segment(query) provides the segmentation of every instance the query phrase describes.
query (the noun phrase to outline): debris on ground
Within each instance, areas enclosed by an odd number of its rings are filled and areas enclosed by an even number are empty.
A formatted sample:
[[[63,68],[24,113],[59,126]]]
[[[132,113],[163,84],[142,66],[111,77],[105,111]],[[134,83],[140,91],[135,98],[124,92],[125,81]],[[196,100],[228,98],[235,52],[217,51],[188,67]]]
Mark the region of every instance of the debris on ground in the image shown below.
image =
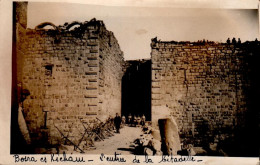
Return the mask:
[[[161,148],[161,141],[157,139],[159,138],[156,135],[156,139],[154,138],[152,134],[153,130],[150,126],[146,125],[144,125],[142,129],[143,133],[141,136],[134,141],[134,146],[137,154],[138,153],[144,155],[162,155]]]

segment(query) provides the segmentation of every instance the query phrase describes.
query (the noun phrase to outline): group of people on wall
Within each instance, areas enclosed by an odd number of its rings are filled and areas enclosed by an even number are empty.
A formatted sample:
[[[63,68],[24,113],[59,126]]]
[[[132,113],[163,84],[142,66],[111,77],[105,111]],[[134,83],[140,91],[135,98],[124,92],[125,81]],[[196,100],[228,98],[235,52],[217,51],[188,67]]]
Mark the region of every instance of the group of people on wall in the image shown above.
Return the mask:
[[[130,113],[127,117],[127,120],[126,117],[123,115],[121,118],[117,112],[116,115],[114,119],[115,129],[116,127],[116,133],[120,133],[121,124],[122,125],[126,125],[135,127],[138,126],[144,126],[145,124],[146,118],[144,114],[140,117],[139,115],[135,116],[137,115],[132,116]]]

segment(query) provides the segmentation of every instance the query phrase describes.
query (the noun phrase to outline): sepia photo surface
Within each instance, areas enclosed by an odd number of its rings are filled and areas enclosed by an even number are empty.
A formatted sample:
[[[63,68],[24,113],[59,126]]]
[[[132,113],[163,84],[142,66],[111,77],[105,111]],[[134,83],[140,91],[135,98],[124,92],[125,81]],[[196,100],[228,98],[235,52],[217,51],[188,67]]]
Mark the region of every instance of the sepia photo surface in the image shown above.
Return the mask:
[[[109,159],[123,162],[123,155],[153,156],[160,157],[161,162],[171,163],[170,156],[180,156],[191,161],[196,157],[198,163],[209,156],[228,157],[246,157],[250,158],[259,156],[259,110],[258,106],[259,94],[258,66],[260,48],[259,35],[259,10],[250,6],[246,8],[213,6],[209,5],[184,7],[181,2],[179,7],[171,3],[149,3],[111,4],[91,4],[56,2],[30,2],[14,1],[12,5],[12,53],[8,56],[12,56],[11,68],[12,72],[10,139],[10,154],[15,155],[22,154],[45,155],[52,154],[97,155],[101,161]],[[150,161],[145,156],[145,164]],[[167,161],[165,155],[169,157]]]

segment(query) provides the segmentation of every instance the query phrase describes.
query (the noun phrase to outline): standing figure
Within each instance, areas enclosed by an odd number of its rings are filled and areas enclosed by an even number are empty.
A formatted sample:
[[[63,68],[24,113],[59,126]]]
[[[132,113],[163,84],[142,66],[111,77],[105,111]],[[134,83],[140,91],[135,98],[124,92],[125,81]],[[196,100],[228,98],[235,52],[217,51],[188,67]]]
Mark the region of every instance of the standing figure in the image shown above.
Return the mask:
[[[141,125],[144,126],[145,124],[146,118],[144,114],[143,114],[141,118]]]
[[[230,44],[230,38],[227,39],[227,44]]]
[[[135,128],[137,123],[137,118],[135,114],[132,121],[134,121],[132,123]]]
[[[124,126],[126,122],[126,119],[124,115],[122,117],[122,125]]]
[[[116,117],[114,119],[114,123],[116,128],[116,132],[119,133],[120,133],[119,128],[120,130],[121,121],[121,117],[117,114],[119,113],[116,113]]]
[[[132,115],[130,113],[128,116],[128,121],[129,127],[131,125],[132,119]]]
[[[239,37],[238,40],[238,44],[241,44],[241,41]]]
[[[232,43],[232,44],[236,44],[236,42],[237,42],[235,38],[233,36]]]
[[[141,122],[141,119],[139,115],[137,117],[137,125],[139,126]]]

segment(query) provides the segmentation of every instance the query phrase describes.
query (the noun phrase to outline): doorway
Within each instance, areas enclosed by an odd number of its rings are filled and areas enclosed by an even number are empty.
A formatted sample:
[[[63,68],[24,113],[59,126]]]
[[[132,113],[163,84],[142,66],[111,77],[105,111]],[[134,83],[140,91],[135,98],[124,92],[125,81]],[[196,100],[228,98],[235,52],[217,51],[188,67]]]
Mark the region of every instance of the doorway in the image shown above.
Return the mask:
[[[146,118],[147,121],[151,121],[151,60],[133,60],[131,61],[126,61],[127,65],[126,70],[122,79],[122,115],[126,116],[127,117],[130,113],[133,117],[135,115],[140,117],[144,114]]]

